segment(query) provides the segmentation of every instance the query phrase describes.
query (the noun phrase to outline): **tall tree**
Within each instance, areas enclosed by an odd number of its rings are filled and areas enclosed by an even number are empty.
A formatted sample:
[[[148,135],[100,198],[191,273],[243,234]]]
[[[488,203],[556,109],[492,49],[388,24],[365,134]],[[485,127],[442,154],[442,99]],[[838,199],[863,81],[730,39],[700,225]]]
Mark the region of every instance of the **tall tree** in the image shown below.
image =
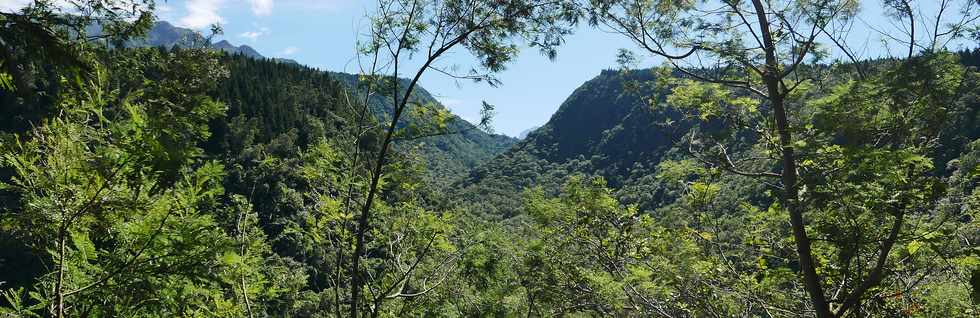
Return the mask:
[[[0,97],[4,101],[2,111],[11,115],[0,124],[0,128],[24,128],[51,110],[62,86],[58,76],[90,74],[94,57],[90,48],[111,44],[117,46],[134,37],[144,34],[151,26],[153,20],[154,0],[67,0],[63,1],[36,0],[28,2],[22,9],[0,14],[0,78],[7,78],[8,89],[0,90]]]
[[[365,244],[372,229],[372,217],[374,203],[381,190],[381,181],[388,163],[391,146],[401,128],[400,121],[410,107],[420,107],[413,103],[413,93],[422,75],[432,70],[452,76],[480,81],[497,82],[493,74],[502,70],[505,64],[516,57],[521,39],[552,57],[563,36],[569,32],[568,26],[574,24],[579,16],[573,6],[566,2],[545,0],[511,1],[506,2],[477,0],[383,0],[378,2],[376,11],[372,17],[369,37],[360,50],[367,59],[365,74],[375,90],[391,98],[394,107],[385,129],[379,150],[369,159],[373,166],[363,202],[360,206],[354,229],[355,243],[350,271],[352,279],[350,317],[358,317],[365,304],[360,303],[367,278],[361,261],[365,254]],[[467,51],[478,63],[468,73],[456,74],[444,64],[445,56],[453,51]],[[400,79],[408,75],[407,85]]]
[[[102,66],[95,64],[92,79],[77,82],[66,90],[57,105],[58,115],[24,134],[6,135],[3,144],[3,167],[12,170],[12,177],[3,183],[3,190],[15,193],[20,204],[4,212],[5,232],[12,233],[39,254],[50,250],[54,272],[39,279],[35,288],[45,297],[37,301],[50,305],[51,316],[84,315],[131,315],[143,310],[181,310],[181,305],[165,302],[155,305],[136,305],[153,296],[176,292],[164,285],[183,286],[186,291],[221,296],[217,290],[193,290],[191,281],[175,279],[166,273],[172,268],[181,268],[182,275],[201,277],[217,260],[204,256],[227,245],[225,234],[203,210],[217,207],[217,197],[220,193],[221,165],[200,161],[196,144],[207,137],[207,121],[222,114],[224,106],[202,95],[222,74],[220,70],[203,76],[197,72],[215,70],[214,53],[200,50],[169,52],[147,48],[138,54],[115,53],[113,57],[128,68],[125,78],[111,78]],[[190,85],[173,86],[174,79]]]
[[[591,23],[610,28],[632,40],[645,52],[664,59],[670,68],[686,79],[680,88],[675,88],[673,102],[696,110],[701,118],[723,122],[731,129],[754,134],[754,138],[764,141],[767,150],[762,158],[733,158],[732,145],[721,142],[709,134],[691,135],[691,145],[701,145],[692,153],[704,162],[730,173],[778,181],[774,189],[779,192],[780,206],[788,213],[803,281],[813,310],[818,317],[844,316],[853,312],[869,289],[879,284],[888,272],[886,259],[904,227],[904,212],[887,212],[881,217],[892,219],[889,230],[877,239],[877,257],[868,264],[871,269],[854,284],[843,284],[850,290],[829,295],[814,252],[809,214],[821,208],[806,191],[804,179],[831,171],[804,165],[808,158],[799,152],[806,142],[798,139],[807,124],[802,118],[806,114],[800,103],[810,87],[821,82],[824,69],[816,64],[826,59],[827,51],[821,49],[827,43],[841,51],[851,64],[856,79],[865,78],[867,70],[848,44],[846,31],[859,11],[860,2],[852,0],[818,1],[738,0],[706,1],[617,1],[589,0]],[[892,17],[907,26],[905,38],[889,35],[890,42],[908,48],[903,57],[910,61],[917,54],[927,55],[944,50],[949,43],[966,35],[974,26],[978,14],[975,1],[962,1],[954,13],[954,1],[942,0],[931,17],[909,1],[883,1]],[[937,95],[945,95],[945,86],[934,91],[927,85],[918,97],[928,100]],[[922,167],[908,162],[908,178],[925,173]],[[870,145],[888,148],[918,147],[913,142],[899,145]],[[769,170],[760,162],[773,163],[778,170]],[[900,101],[898,107],[912,107]],[[889,100],[902,99],[893,95]]]

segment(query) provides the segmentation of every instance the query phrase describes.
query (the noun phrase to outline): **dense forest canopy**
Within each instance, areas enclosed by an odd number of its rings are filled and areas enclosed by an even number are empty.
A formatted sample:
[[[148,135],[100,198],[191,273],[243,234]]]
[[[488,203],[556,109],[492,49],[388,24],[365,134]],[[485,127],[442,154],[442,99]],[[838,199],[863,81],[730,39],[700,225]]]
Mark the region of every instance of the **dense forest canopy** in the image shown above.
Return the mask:
[[[0,296],[0,317],[399,317],[403,316],[832,317],[977,317],[980,305],[980,49],[954,51],[954,43],[976,47],[980,2],[943,0],[927,5],[910,0],[881,0],[887,23],[904,26],[908,33],[892,34],[886,46],[902,48],[900,56],[859,60],[845,33],[869,1],[728,0],[700,1],[379,0],[358,48],[359,74],[320,71],[289,60],[265,58],[250,47],[212,41],[220,26],[205,35],[156,20],[151,0],[36,0],[15,11],[0,11]],[[489,133],[494,106],[484,103],[480,123],[469,123],[452,114],[419,85],[429,72],[497,86],[499,73],[527,47],[554,58],[570,33],[580,27],[602,28],[636,43],[636,51],[620,51],[621,69],[605,70],[573,92],[546,124],[519,140]],[[665,63],[651,68],[636,68],[637,54],[657,56]],[[464,68],[447,68],[452,54],[472,58]]]

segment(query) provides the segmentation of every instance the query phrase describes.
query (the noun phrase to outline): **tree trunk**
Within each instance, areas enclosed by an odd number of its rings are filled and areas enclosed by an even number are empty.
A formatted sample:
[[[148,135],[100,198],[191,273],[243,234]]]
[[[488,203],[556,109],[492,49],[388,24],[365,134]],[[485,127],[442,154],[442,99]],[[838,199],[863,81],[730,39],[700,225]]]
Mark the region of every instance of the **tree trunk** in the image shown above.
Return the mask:
[[[360,269],[360,258],[364,255],[365,236],[369,225],[371,208],[376,195],[379,190],[379,184],[385,165],[385,161],[395,133],[397,125],[408,98],[420,76],[421,72],[415,77],[407,89],[405,100],[399,101],[398,96],[398,61],[396,56],[395,60],[393,82],[394,89],[392,94],[395,107],[391,122],[388,127],[373,170],[371,181],[363,207],[359,216],[355,236],[355,249],[352,260],[352,267],[351,308],[350,317],[358,318],[359,302],[364,282]],[[430,65],[431,59],[426,65]]]
[[[64,318],[64,295],[63,291],[64,279],[64,272],[65,268],[64,264],[66,256],[66,239],[67,231],[63,224],[60,230],[59,228],[59,247],[58,276],[55,287],[56,299],[56,307],[55,314],[57,318]],[[62,222],[65,222],[64,217]]]
[[[245,258],[246,260],[247,244],[246,228],[247,226],[247,217],[244,210],[240,210],[239,214],[237,227],[240,235],[240,254],[244,262]],[[243,299],[246,305],[247,314],[249,318],[253,317],[252,307],[248,296],[246,278],[246,274],[243,268],[240,277],[240,284],[241,286]]]
[[[782,165],[781,178],[784,189],[780,199],[782,204],[790,215],[790,219],[801,269],[804,277],[805,287],[818,318],[825,318],[833,317],[826,300],[819,277],[816,273],[811,250],[811,244],[806,232],[802,208],[799,204],[796,159],[786,111],[784,95],[780,86],[781,81],[774,40],[771,33],[766,9],[760,0],[752,0],[760,26],[764,44],[766,66],[763,76],[772,108],[782,154]]]
[[[772,99],[774,114],[782,150],[782,181],[784,189],[781,198],[781,202],[790,215],[790,219],[801,269],[804,276],[805,286],[818,317],[832,317],[819,278],[815,270],[810,241],[806,232],[802,209],[799,205],[797,177],[794,148],[789,130],[782,97]]]

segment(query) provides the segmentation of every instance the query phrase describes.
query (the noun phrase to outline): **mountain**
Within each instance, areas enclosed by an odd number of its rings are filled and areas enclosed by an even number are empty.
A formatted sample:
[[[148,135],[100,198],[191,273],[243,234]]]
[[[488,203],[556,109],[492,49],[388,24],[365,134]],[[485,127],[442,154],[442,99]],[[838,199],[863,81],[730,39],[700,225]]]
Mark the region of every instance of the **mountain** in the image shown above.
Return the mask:
[[[208,44],[208,39],[198,32],[194,30],[175,26],[165,21],[158,21],[154,25],[148,32],[144,38],[133,40],[127,45],[133,47],[157,46],[170,47],[202,47]],[[222,40],[215,43],[210,43],[210,47],[232,54],[241,54],[250,58],[263,59],[265,57],[253,48],[247,45],[235,46],[226,40]],[[295,63],[295,61],[284,59],[282,61]]]
[[[156,21],[144,38],[131,40],[126,46],[131,47],[163,46],[164,47],[202,47],[207,45],[207,38],[203,36],[200,32],[190,29],[176,26],[166,21]],[[210,44],[211,47],[232,54],[241,54],[251,58],[262,59],[268,59],[284,63],[293,64],[299,64],[297,61],[285,58],[268,58],[263,55],[253,48],[247,45],[236,46],[227,40],[223,40]],[[94,26],[87,30],[89,33],[96,34],[100,33],[98,26]]]
[[[568,97],[545,125],[535,130],[511,149],[474,170],[465,178],[454,185],[455,196],[483,213],[504,218],[514,216],[520,205],[522,191],[529,187],[541,187],[554,192],[570,175],[579,174],[601,175],[606,178],[611,186],[619,188],[636,183],[670,151],[678,134],[686,130],[681,126],[666,126],[664,122],[677,120],[680,114],[663,107],[651,107],[648,97],[654,95],[658,101],[665,98],[664,92],[655,92],[651,85],[632,85],[638,83],[651,83],[655,80],[654,73],[648,70],[639,70],[626,73],[607,70],[580,86]],[[642,87],[636,91],[626,87]]]
[[[459,133],[396,142],[399,149],[418,153],[423,156],[433,174],[433,180],[443,184],[464,175],[470,170],[501,153],[517,142],[517,139],[502,135],[486,133],[465,120],[455,115],[451,115],[447,122],[448,130]],[[157,22],[144,39],[132,42],[131,46],[198,47],[206,43],[206,39],[199,33],[193,30],[178,27],[166,22]],[[210,46],[233,55],[237,54],[256,60],[268,60],[286,64],[292,64],[302,72],[319,72],[323,75],[344,84],[348,90],[356,91],[358,75],[338,72],[322,72],[300,65],[295,60],[274,58],[267,58],[253,48],[247,45],[236,46],[224,39]],[[378,96],[370,100],[370,109],[379,120],[383,120],[393,112],[390,98]],[[263,86],[262,81],[273,83],[280,81],[295,81],[295,79],[278,78],[273,74],[287,74],[282,71],[271,71],[267,75],[246,79],[259,82],[249,85],[239,84],[244,91],[246,85],[256,89]],[[431,105],[433,109],[442,111],[447,109],[419,85],[415,92],[416,101],[424,104]],[[403,126],[421,123],[408,115],[403,121]],[[259,67],[276,70],[274,66],[258,63],[249,67]],[[303,87],[306,83],[298,80],[293,86]],[[298,103],[304,103],[300,97],[290,99]],[[268,105],[264,107],[286,107],[281,105]],[[237,70],[241,72],[245,68],[232,68],[233,72]]]
[[[553,194],[572,175],[581,174],[603,176],[624,203],[636,203],[645,208],[654,208],[665,202],[663,185],[655,177],[657,166],[664,158],[677,159],[687,157],[685,149],[675,148],[675,141],[691,130],[689,124],[675,111],[664,105],[668,92],[657,89],[655,73],[650,70],[631,70],[627,72],[607,70],[575,89],[545,125],[532,131],[512,148],[476,169],[453,186],[453,196],[461,203],[469,205],[472,211],[498,218],[515,217],[522,201],[522,192],[527,188],[540,187]],[[935,151],[937,173],[946,174],[947,165],[965,151],[965,145],[980,137],[980,93],[968,93],[956,101],[958,112],[951,117]],[[960,62],[969,67],[980,67],[980,48],[970,51],[959,52]],[[883,60],[868,63],[890,63],[895,61]]]
[[[247,45],[235,46],[231,44],[226,40],[222,40],[212,45],[213,47],[229,53],[230,54],[241,54],[248,57],[257,59],[266,58],[251,47]]]
[[[534,126],[532,127],[527,129],[523,131],[518,134],[517,139],[526,139],[529,134],[541,127],[539,126]]]
[[[455,115],[451,115],[446,123],[448,131],[457,133],[412,140],[404,140],[397,144],[398,148],[405,151],[416,151],[421,154],[427,159],[430,170],[438,171],[443,175],[438,178],[439,184],[448,185],[448,181],[458,179],[476,167],[487,162],[492,158],[508,149],[517,143],[517,139],[500,134],[490,134],[480,129],[471,123]],[[376,95],[369,102],[371,110],[379,119],[384,120],[391,116],[394,108],[391,98],[386,96]],[[425,89],[418,85],[414,92],[413,103],[428,105],[433,109],[439,111],[449,111]],[[350,88],[358,88],[358,76],[353,74],[334,72],[328,72],[331,76]],[[404,115],[401,121],[401,127],[423,124],[420,119],[410,114]],[[408,79],[401,79],[402,87],[408,87]]]
[[[156,46],[172,47],[174,46],[183,47],[200,47],[206,43],[206,38],[199,33],[193,30],[174,26],[166,21],[157,21],[154,25],[148,32],[145,38],[133,40],[127,45],[133,47]]]

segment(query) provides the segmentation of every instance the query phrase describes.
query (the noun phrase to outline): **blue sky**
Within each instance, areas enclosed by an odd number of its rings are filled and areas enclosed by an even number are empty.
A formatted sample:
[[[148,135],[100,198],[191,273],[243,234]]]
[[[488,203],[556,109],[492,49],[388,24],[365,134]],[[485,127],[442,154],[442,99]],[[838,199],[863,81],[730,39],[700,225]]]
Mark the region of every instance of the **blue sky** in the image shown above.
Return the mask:
[[[365,17],[376,1],[369,0],[171,0],[158,3],[158,17],[180,26],[204,30],[213,22],[220,22],[224,30],[223,38],[237,45],[247,44],[267,56],[290,58],[307,65],[327,70],[357,72],[354,47],[359,33],[365,29]],[[458,81],[432,71],[423,78],[420,84],[455,113],[468,120],[478,119],[481,102],[485,101],[496,106],[494,124],[496,132],[514,136],[526,129],[544,124],[568,95],[581,84],[595,76],[603,69],[615,66],[615,55],[618,49],[632,45],[628,41],[613,35],[584,28],[570,37],[555,61],[551,61],[532,48],[526,51],[499,76],[503,84],[496,88],[467,81]],[[465,67],[466,59],[461,54],[449,57]]]
[[[374,0],[157,0],[157,14],[160,19],[181,26],[204,31],[213,23],[220,23],[224,29],[223,38],[236,45],[247,44],[266,56],[289,58],[304,64],[326,70],[356,73],[355,44],[367,21],[365,17],[375,5]],[[457,81],[435,72],[429,72],[420,83],[455,113],[468,120],[478,119],[481,101],[495,105],[497,112],[494,122],[496,132],[514,136],[529,128],[544,124],[573,90],[605,69],[615,67],[615,56],[618,49],[636,47],[621,36],[582,26],[561,48],[556,61],[550,61],[532,49],[525,51],[499,75],[503,85],[495,88],[466,81]],[[862,57],[887,54],[879,42],[881,35],[861,25],[876,24],[882,32],[899,32],[899,27],[882,18],[881,0],[862,0],[864,14],[850,34],[849,42],[863,44],[858,48]],[[0,10],[18,7],[31,0],[0,0]],[[468,66],[470,61],[464,53],[447,59],[452,63]],[[929,12],[935,1],[917,1],[921,10]],[[648,57],[640,66],[653,66],[659,61]]]

